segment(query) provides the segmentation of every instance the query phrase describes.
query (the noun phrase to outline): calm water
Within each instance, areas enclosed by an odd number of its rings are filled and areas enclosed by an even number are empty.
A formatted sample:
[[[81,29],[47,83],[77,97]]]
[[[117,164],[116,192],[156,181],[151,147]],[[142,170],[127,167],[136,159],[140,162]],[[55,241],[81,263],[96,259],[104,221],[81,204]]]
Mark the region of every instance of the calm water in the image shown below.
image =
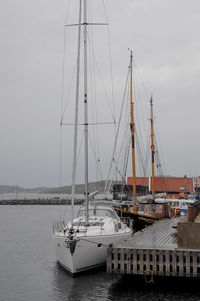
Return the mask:
[[[131,300],[200,300],[200,279],[198,283],[180,282],[173,282],[164,281],[153,286],[151,285],[145,286],[144,281],[139,281],[132,277],[123,277],[107,274],[104,269],[72,278],[57,264],[54,254],[51,242],[51,222],[61,216],[65,215],[68,219],[70,215],[70,206],[0,206],[0,301],[61,301],[72,300],[76,301],[81,300],[120,300],[124,301]]]
[[[71,198],[71,194],[52,194],[34,193],[3,193],[5,194],[0,194],[0,200],[5,200],[26,199],[52,199],[56,197],[60,198],[61,199],[66,199]],[[109,193],[105,195],[101,194],[99,194],[95,196],[96,199],[100,199],[103,197],[110,199],[112,198],[112,194],[109,194]],[[84,199],[84,195],[82,194],[75,194],[75,198],[78,199]]]
[[[60,199],[67,198],[67,199],[70,198],[70,194],[52,194],[34,193],[3,193],[5,194],[0,194],[0,199],[3,200],[7,200],[24,199],[52,199],[56,197],[59,197]],[[78,194],[76,196],[77,199],[81,199],[84,198],[84,195]]]

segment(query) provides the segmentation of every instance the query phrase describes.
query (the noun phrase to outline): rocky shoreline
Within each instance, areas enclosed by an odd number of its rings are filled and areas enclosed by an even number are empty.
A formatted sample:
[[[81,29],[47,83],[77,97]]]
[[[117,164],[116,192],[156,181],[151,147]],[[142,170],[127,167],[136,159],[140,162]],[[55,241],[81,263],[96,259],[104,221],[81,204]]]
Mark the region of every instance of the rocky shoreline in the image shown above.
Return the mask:
[[[0,205],[71,205],[71,200],[69,199],[52,198],[48,199],[49,198],[45,199],[22,199],[4,200],[0,200]],[[79,199],[75,199],[75,205],[79,205],[83,204],[84,200]]]

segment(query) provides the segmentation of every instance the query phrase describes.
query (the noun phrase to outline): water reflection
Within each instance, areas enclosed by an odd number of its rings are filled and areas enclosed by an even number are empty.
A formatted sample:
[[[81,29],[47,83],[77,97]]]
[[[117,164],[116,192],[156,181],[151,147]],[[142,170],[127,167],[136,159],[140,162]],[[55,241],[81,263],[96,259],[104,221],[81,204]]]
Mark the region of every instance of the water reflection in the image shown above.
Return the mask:
[[[200,292],[199,279],[194,280],[194,279],[183,278],[163,277],[164,278],[154,277],[153,282],[151,281],[147,283],[148,280],[152,280],[151,278],[146,278],[142,277],[125,275],[120,278],[114,283],[110,286],[109,293],[111,300],[119,300],[124,301],[135,300],[133,301],[140,300],[155,300],[179,300],[200,300]]]
[[[98,270],[88,272],[75,277],[71,277],[57,262],[53,269],[53,292],[54,296],[53,300],[75,301],[98,300],[113,301],[118,300],[122,301],[139,300],[143,301],[157,300],[170,300],[172,299],[176,301],[189,300],[200,301],[200,293],[199,280],[189,279],[176,279],[167,277],[165,278],[154,278],[154,283],[147,283],[143,277],[137,277],[125,275],[126,276],[107,274],[105,268]]]
[[[63,300],[76,301],[80,300],[84,301],[89,300],[114,300],[110,294],[109,287],[120,277],[111,275],[106,273],[106,269],[105,267],[101,269],[96,270],[81,274],[75,277],[71,277],[58,263],[56,263],[53,270],[53,277],[54,275],[53,284],[54,288],[55,300]]]

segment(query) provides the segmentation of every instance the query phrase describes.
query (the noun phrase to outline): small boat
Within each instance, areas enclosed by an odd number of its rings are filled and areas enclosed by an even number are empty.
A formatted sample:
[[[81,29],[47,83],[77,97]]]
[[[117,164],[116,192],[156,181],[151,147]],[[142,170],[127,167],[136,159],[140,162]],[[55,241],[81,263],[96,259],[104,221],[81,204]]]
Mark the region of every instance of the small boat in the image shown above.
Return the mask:
[[[81,21],[82,1],[80,0],[79,17],[79,32],[77,62],[77,79],[75,108],[74,137],[73,167],[72,176],[72,187],[71,220],[68,222],[63,221],[53,222],[53,244],[58,262],[68,271],[73,275],[88,270],[104,265],[106,262],[107,249],[110,245],[128,238],[132,235],[132,231],[127,225],[123,223],[117,215],[113,207],[109,205],[109,201],[105,202],[97,202],[92,201],[96,192],[89,194],[88,189],[88,119],[88,112],[87,105],[88,101],[87,84],[87,26],[91,25],[87,19],[87,0],[83,0],[84,13],[83,11],[84,19],[85,20]],[[80,53],[80,44],[81,38],[80,29],[83,25],[84,55],[83,54],[84,62],[84,100],[84,118],[85,170],[85,203],[84,207],[81,207],[76,218],[74,216],[74,203],[75,189],[76,167],[77,148],[78,108],[78,95],[79,89],[78,85],[79,81]]]
[[[192,204],[194,204],[195,201],[194,200],[184,199],[167,199],[167,201],[169,205],[170,211],[172,216],[183,216],[187,214],[188,212],[188,206]]]
[[[155,201],[153,202],[143,201],[133,205],[133,203],[131,202],[125,202],[123,205],[122,203],[122,207],[121,211],[120,208],[115,208],[116,211],[123,221],[123,218],[128,218],[133,221],[132,222],[132,226],[136,232],[137,231],[142,229],[146,226],[154,223],[155,221],[166,218],[169,218],[169,206],[167,202],[166,201],[160,202],[161,201],[157,202]]]
[[[85,220],[85,206],[80,207],[77,217],[71,222],[55,222],[53,225],[54,236],[53,234],[53,242],[56,256],[60,264],[73,275],[87,270],[96,268],[106,264],[107,248],[117,242],[128,239],[132,234],[132,232],[128,226],[121,221],[112,206],[108,205],[107,202],[91,202],[89,206],[89,219],[87,224]]]

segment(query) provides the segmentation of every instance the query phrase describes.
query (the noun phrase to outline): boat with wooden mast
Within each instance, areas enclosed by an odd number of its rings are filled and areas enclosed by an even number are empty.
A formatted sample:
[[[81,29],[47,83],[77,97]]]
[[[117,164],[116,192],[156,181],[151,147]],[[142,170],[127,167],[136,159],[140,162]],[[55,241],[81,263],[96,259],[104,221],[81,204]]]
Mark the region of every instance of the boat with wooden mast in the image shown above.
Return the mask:
[[[137,206],[134,207],[136,208],[134,212],[134,213],[137,217],[138,221],[140,221],[143,226],[147,224],[151,224],[157,220],[170,217],[169,216],[169,210],[167,202],[163,201],[164,202],[158,202],[156,201],[155,188],[155,154],[154,133],[154,128],[153,107],[153,100],[151,96],[150,102],[150,106],[151,116],[150,120],[151,126],[151,168],[152,172],[151,183],[151,190],[152,198],[148,200],[145,202],[138,202]]]
[[[131,138],[132,160],[132,205],[129,201],[123,207],[122,212],[119,212],[119,209],[117,209],[119,214],[123,217],[129,217],[134,223],[134,227],[137,231],[147,225],[154,223],[156,220],[169,217],[169,213],[168,206],[166,202],[161,202],[157,203],[155,197],[155,165],[154,167],[155,159],[154,129],[153,106],[153,100],[151,96],[150,103],[150,107],[151,115],[150,119],[151,127],[151,168],[152,172],[151,183],[151,191],[152,195],[148,200],[144,201],[139,201],[139,198],[137,197],[136,174],[135,149],[135,130],[134,113],[133,90],[133,54],[131,50],[130,55],[130,67],[129,65],[130,71],[130,116],[131,114],[130,121]]]

